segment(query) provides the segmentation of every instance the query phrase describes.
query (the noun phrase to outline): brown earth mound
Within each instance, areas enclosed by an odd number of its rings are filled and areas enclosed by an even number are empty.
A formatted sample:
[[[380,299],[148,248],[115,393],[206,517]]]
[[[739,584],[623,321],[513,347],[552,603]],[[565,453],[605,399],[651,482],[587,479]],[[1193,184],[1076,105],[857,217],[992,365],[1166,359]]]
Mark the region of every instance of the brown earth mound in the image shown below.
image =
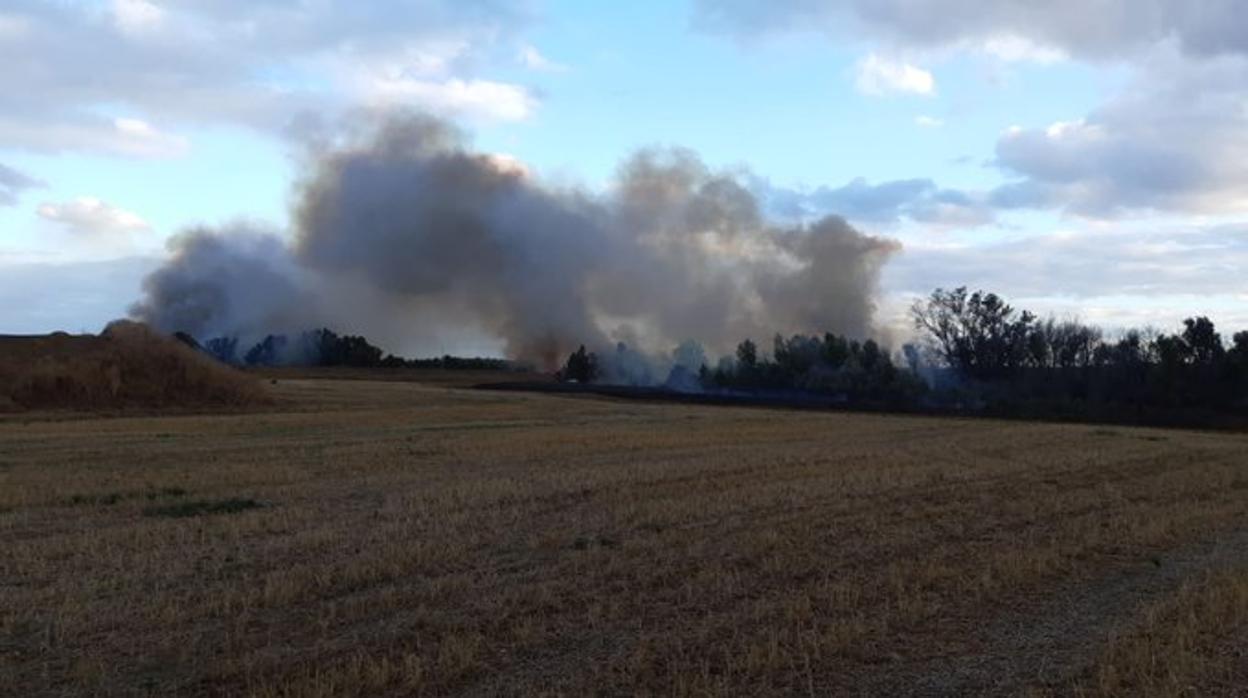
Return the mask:
[[[217,362],[172,339],[156,333],[143,324],[117,320],[98,335],[70,335],[63,333],[35,336],[0,336],[0,411],[31,409],[102,409],[126,407],[173,407],[246,406],[270,401],[258,380]]]

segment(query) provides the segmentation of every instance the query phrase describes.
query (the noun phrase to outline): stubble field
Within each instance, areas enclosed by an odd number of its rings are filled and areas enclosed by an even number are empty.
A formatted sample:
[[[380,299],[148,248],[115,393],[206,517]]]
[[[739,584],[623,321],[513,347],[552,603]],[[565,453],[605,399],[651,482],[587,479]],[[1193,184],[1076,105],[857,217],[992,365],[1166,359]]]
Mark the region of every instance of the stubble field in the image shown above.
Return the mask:
[[[249,414],[138,416],[11,415],[0,419],[0,686],[11,695],[699,695],[1232,694],[1248,680],[1248,439],[1238,434],[677,405],[468,390],[453,383],[282,378],[270,387],[280,404]]]

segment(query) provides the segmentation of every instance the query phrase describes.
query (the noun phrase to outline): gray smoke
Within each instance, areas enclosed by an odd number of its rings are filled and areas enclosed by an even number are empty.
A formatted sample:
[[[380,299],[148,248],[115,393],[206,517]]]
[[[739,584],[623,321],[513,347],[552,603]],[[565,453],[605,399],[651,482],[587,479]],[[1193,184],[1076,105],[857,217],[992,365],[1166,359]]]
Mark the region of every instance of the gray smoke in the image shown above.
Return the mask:
[[[185,331],[201,339],[224,335],[261,336],[269,332],[300,329],[308,322],[314,322],[318,312],[308,304],[315,296],[307,289],[307,275],[293,259],[289,249],[276,234],[239,223],[219,229],[194,227],[170,240],[171,256],[162,267],[150,274],[143,282],[144,297],[131,307],[130,314],[164,331]]]
[[[468,149],[462,135],[445,123],[424,116],[391,116],[316,150],[297,189],[291,242],[255,231],[193,229],[174,240],[170,262],[144,280],[144,297],[131,309],[134,316],[166,331],[183,330],[200,337],[325,325],[369,336],[403,350],[475,336],[492,340],[510,356],[552,365],[578,344],[608,348],[621,341],[648,352],[668,352],[679,342],[693,337],[714,351],[726,351],[746,336],[765,338],[776,332],[832,331],[861,338],[872,333],[873,299],[881,266],[899,246],[892,241],[862,234],[835,216],[808,225],[776,226],[762,219],[757,199],[732,176],[711,172],[693,152],[648,149],[625,161],[608,193],[600,195],[545,184],[516,163]]]

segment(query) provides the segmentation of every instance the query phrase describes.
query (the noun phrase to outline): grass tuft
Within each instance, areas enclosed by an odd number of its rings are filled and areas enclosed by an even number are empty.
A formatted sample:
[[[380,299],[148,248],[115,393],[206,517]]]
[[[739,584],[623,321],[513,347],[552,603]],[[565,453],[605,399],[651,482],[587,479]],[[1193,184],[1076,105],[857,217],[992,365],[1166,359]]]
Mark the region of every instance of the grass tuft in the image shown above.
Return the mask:
[[[143,516],[156,517],[181,518],[205,515],[224,514],[232,514],[263,507],[261,503],[253,499],[230,498],[222,500],[193,500],[170,505],[152,506],[146,507],[143,511]]]
[[[111,506],[123,501],[144,497],[149,501],[154,501],[161,498],[170,497],[181,497],[188,494],[188,490],[180,487],[164,487],[157,489],[150,489],[143,491],[117,491],[95,494],[76,494],[69,498],[68,504],[72,506]]]

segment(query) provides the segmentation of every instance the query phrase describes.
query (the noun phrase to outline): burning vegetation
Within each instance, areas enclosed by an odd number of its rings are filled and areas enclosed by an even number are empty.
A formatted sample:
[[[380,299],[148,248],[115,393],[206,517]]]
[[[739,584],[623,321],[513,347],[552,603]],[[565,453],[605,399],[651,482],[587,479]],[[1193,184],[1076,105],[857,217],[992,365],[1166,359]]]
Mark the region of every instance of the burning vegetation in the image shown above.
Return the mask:
[[[857,341],[826,332],[823,337],[796,335],[786,338],[776,335],[771,356],[762,355],[753,341],[747,339],[739,344],[734,355],[722,357],[713,368],[707,362],[703,351],[697,343],[687,342],[674,350],[665,379],[623,383],[631,385],[657,385],[674,392],[766,397],[783,400],[787,397],[824,396],[850,404],[886,404],[901,407],[911,404],[924,394],[927,387],[915,373],[897,367],[886,350],[873,340]],[[639,365],[634,353],[622,344],[600,356],[581,347],[571,355],[558,375],[562,380],[583,383],[620,384],[621,365]],[[659,359],[648,359],[649,366],[659,364]],[[653,378],[653,373],[640,374],[645,378]]]
[[[896,353],[872,338],[882,335],[873,318],[879,271],[899,245],[857,230],[838,217],[784,224],[768,220],[738,173],[714,172],[687,150],[646,150],[626,160],[604,193],[552,184],[494,154],[473,151],[464,135],[444,122],[415,114],[363,119],[306,149],[307,174],[296,187],[292,230],[275,232],[247,225],[192,229],[174,240],[169,261],[146,279],[131,314],[163,332],[180,332],[211,355],[233,365],[422,366],[386,353],[363,337],[416,354],[460,340],[490,344],[498,352],[580,384],[656,387],[681,392],[821,395],[832,401],[922,409],[970,409],[1005,414],[1143,421],[1197,421],[1243,410],[1248,391],[1248,333],[1236,334],[1228,347],[1205,317],[1190,318],[1179,335],[1136,330],[1110,340],[1100,328],[1019,313],[994,293],[938,290],[912,312],[920,338]],[[770,356],[748,339],[775,335]],[[710,362],[706,350],[729,355]]]
[[[613,350],[593,352],[582,346],[569,356],[558,376],[565,381],[611,385],[651,385],[682,393],[705,393],[712,397],[751,396],[772,401],[806,401],[807,397],[844,405],[908,410],[969,411],[992,415],[1211,426],[1240,423],[1248,414],[1248,331],[1236,332],[1228,344],[1206,316],[1187,318],[1180,332],[1169,334],[1151,329],[1131,329],[1111,339],[1101,328],[1075,321],[1042,320],[1029,311],[1018,311],[996,294],[963,288],[937,290],[910,310],[919,337],[895,355],[874,340],[855,340],[834,334],[775,336],[769,356],[748,338],[712,366],[700,345],[686,341],[667,358],[644,357],[620,344]]]

